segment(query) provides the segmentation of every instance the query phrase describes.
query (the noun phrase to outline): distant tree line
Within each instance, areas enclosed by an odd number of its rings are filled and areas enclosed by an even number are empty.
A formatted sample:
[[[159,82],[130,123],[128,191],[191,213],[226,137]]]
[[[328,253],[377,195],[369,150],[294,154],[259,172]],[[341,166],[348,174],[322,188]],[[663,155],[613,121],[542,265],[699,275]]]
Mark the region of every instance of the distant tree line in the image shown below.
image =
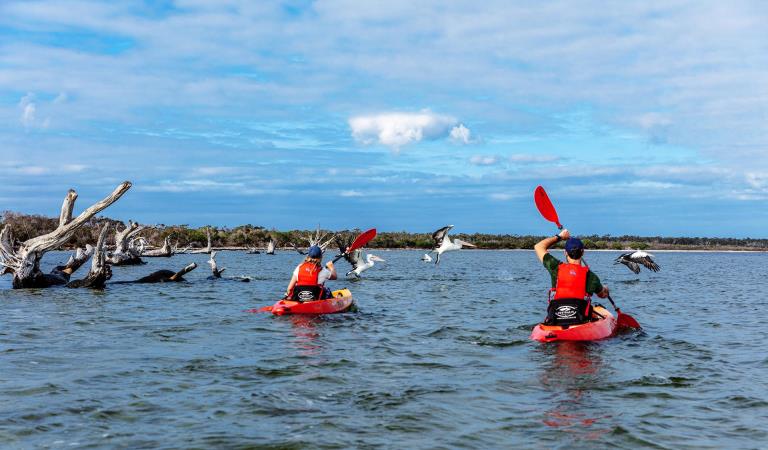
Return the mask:
[[[212,245],[216,247],[265,247],[270,239],[274,239],[278,247],[290,247],[292,243],[300,247],[307,247],[307,237],[315,230],[297,230],[281,231],[248,224],[235,227],[201,227],[193,228],[186,225],[168,225],[161,224],[148,226],[140,233],[150,244],[160,246],[166,237],[180,248],[201,248],[207,245],[207,228],[210,229]],[[611,249],[615,250],[636,249],[730,250],[768,250],[768,239],[695,237],[646,237],[630,235],[617,236],[603,235],[580,236],[588,249]],[[15,239],[20,242],[52,231],[57,227],[58,218],[5,211],[0,219],[0,227],[11,226]],[[474,244],[483,249],[531,249],[543,236],[520,235],[510,234],[458,233],[450,235]],[[431,249],[433,245],[431,233],[381,232],[367,246],[372,248],[404,248]],[[96,243],[101,224],[108,222],[123,227],[122,222],[98,216],[78,230],[68,244],[73,248]],[[350,237],[361,230],[347,230],[342,233]]]

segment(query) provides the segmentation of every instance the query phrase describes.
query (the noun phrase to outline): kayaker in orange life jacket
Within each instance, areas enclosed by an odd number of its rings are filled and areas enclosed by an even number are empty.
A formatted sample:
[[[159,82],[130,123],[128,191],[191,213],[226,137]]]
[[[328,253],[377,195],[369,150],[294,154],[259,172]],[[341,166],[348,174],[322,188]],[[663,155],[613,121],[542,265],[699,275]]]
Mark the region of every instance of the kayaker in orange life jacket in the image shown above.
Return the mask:
[[[557,235],[543,239],[534,248],[537,256],[551,275],[553,295],[548,305],[547,324],[570,325],[589,321],[591,313],[590,295],[595,294],[601,298],[607,297],[609,293],[608,287],[602,285],[599,279],[582,260],[584,249],[582,241],[576,238],[571,238],[568,230],[564,229]],[[562,240],[566,240],[565,249],[566,262],[564,263],[548,253],[548,249]]]
[[[333,280],[337,279],[337,274],[333,262],[329,261],[323,268],[322,263],[322,249],[318,246],[313,246],[309,248],[305,261],[297,266],[293,273],[285,294],[285,298],[301,301],[307,301],[330,298],[331,294],[329,289],[324,287],[324,283],[328,280]]]

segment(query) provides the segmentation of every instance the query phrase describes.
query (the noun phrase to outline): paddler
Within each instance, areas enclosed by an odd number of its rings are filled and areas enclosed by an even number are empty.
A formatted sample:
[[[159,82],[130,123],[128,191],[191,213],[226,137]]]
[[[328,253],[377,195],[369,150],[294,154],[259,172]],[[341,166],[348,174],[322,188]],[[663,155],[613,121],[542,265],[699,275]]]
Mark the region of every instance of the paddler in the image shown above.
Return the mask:
[[[322,249],[318,246],[314,245],[309,248],[307,255],[304,261],[295,268],[285,294],[285,298],[301,301],[307,301],[320,299],[331,298],[331,291],[323,285],[328,280],[333,280],[337,279],[337,275],[334,265],[332,261],[327,262],[324,268],[322,264]]]
[[[571,325],[589,321],[591,314],[590,295],[595,294],[601,298],[607,297],[609,293],[608,287],[602,285],[599,279],[582,260],[584,252],[584,244],[580,239],[571,237],[568,229],[564,229],[558,234],[544,239],[537,243],[534,248],[538,258],[551,275],[552,286],[545,324],[560,325]],[[566,240],[565,249],[566,263],[562,262],[548,253],[549,249],[562,240]]]

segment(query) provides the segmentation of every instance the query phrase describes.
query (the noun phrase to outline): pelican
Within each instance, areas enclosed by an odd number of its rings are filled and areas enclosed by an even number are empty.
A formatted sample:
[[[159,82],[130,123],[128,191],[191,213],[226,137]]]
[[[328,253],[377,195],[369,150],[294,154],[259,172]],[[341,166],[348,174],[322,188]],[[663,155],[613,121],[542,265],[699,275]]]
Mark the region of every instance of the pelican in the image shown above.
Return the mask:
[[[641,250],[623,254],[616,259],[614,264],[625,264],[630,270],[636,274],[639,274],[640,270],[640,265],[642,265],[654,272],[658,272],[661,267],[652,260],[652,255]]]
[[[374,266],[375,262],[385,262],[385,260],[377,256],[370,254],[366,255],[364,259],[362,249],[354,250],[351,255],[344,255],[345,259],[352,265],[352,270],[346,274],[347,276],[354,274],[358,278],[360,278],[360,274],[364,271]]]
[[[465,246],[470,247],[476,247],[475,245],[458,239],[451,241],[446,234],[455,226],[449,225],[438,230],[433,233],[432,237],[435,242],[435,246],[430,253],[435,252],[437,255],[435,262],[436,265],[439,264],[441,254],[448,251],[458,250]]]
[[[422,261],[427,262],[427,263],[432,261],[432,259],[427,252],[421,258]]]

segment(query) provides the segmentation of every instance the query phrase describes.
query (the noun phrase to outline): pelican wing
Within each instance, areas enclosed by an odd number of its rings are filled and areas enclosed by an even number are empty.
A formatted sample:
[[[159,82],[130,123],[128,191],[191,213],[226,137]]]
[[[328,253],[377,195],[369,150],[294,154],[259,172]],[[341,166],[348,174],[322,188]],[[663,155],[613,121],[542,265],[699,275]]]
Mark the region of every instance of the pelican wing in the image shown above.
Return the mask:
[[[432,237],[435,243],[434,249],[440,248],[449,230],[453,228],[453,225],[449,225],[439,229],[432,234]]]
[[[345,255],[345,259],[351,263],[353,269],[354,270],[361,266],[365,264],[366,262],[363,257],[362,249],[356,249],[350,255]]]
[[[654,272],[658,272],[660,270],[660,266],[652,260],[652,255],[642,251],[638,251],[630,255],[630,259],[634,262],[642,265],[650,270]]]

